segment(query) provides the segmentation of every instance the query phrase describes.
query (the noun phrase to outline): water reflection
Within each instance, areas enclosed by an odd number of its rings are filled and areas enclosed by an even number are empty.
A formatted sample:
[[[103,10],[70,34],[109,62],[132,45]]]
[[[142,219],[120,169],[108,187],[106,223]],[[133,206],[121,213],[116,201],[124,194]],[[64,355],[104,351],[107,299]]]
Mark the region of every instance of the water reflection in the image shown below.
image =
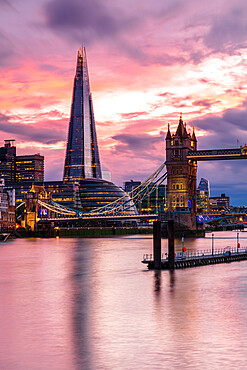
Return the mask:
[[[180,369],[215,369],[246,368],[247,320],[247,261],[172,271],[146,271],[140,261],[143,254],[152,252],[152,238],[132,237],[102,239],[14,240],[0,247],[0,368],[11,370],[42,369],[77,370],[159,369],[163,368]],[[184,241],[194,248],[202,249],[208,241],[201,239]],[[223,247],[228,241],[215,239],[218,246]],[[166,240],[162,240],[163,250],[167,247]]]
[[[85,241],[77,240],[73,252],[72,264],[71,283],[72,300],[71,303],[72,333],[74,356],[78,369],[92,369],[91,361],[90,324],[89,316],[90,308],[90,284],[88,284],[88,276],[90,276],[90,249],[85,246]]]
[[[175,272],[174,270],[170,270],[169,272],[170,286],[170,291],[172,292],[174,291],[175,281]]]
[[[154,274],[154,288],[155,292],[160,292],[161,282],[161,272],[160,270],[156,270]]]

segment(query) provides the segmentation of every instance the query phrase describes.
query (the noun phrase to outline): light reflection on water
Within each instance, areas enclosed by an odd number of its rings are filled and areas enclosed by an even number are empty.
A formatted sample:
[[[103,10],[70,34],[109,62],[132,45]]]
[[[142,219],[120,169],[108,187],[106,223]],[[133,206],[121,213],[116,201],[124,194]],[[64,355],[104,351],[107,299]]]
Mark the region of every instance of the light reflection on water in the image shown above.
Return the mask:
[[[176,369],[184,368],[217,369],[246,368],[247,358],[247,261],[173,271],[149,271],[140,262],[144,253],[152,253],[152,236],[127,236],[101,239],[37,239],[15,240],[0,245],[0,369],[87,369],[159,369],[163,368]],[[211,249],[211,241],[202,238],[185,240],[186,249]],[[215,239],[215,249],[228,245],[236,246],[236,240]],[[221,232],[214,236],[235,236],[235,232]],[[247,233],[240,233],[240,238],[241,246],[247,245],[247,240],[241,240]],[[176,241],[176,251],[181,250],[181,240]],[[165,253],[167,246],[167,240],[163,239],[162,246]]]

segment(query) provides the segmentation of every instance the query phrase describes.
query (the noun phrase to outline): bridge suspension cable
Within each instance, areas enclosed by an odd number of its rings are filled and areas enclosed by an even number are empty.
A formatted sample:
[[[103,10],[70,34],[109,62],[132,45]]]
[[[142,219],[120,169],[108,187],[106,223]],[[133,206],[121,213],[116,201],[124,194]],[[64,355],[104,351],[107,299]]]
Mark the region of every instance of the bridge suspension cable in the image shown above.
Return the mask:
[[[71,211],[63,209],[61,208],[63,207],[58,207],[51,204],[49,204],[40,200],[38,200],[38,202],[42,207],[47,209],[58,214],[61,214],[69,216],[76,216],[76,212],[71,210]]]
[[[162,176],[158,177],[165,166],[164,162],[156,171],[138,186],[130,192],[125,194],[124,196],[110,203],[109,203],[102,207],[95,209],[90,212],[91,215],[100,214],[115,214],[132,210],[137,213],[135,206],[143,200],[149,195],[153,192],[153,190],[163,182],[167,176],[167,173],[163,174]],[[128,199],[127,197],[128,194]]]
[[[59,214],[70,217],[74,217],[78,216],[81,217],[86,216],[105,215],[109,214],[110,215],[114,214],[115,215],[128,212],[132,212],[137,215],[136,205],[149,196],[167,177],[167,172],[161,175],[161,173],[165,166],[164,162],[157,170],[144,181],[130,192],[123,195],[123,196],[112,202],[108,203],[104,206],[100,207],[88,212],[85,212],[81,210],[78,210],[65,206],[53,201],[49,204],[40,200],[37,201],[42,207],[47,209],[54,213]]]

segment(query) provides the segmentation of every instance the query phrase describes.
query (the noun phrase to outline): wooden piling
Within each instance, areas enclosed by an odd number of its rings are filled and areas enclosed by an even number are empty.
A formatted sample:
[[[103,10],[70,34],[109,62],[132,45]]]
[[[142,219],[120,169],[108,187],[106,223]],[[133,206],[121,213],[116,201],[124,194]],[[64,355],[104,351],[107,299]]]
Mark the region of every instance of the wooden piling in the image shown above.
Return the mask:
[[[154,221],[153,224],[153,245],[154,263],[154,268],[157,269],[161,269],[161,221]]]
[[[171,270],[175,269],[174,268],[174,257],[175,259],[174,250],[174,222],[173,220],[169,220],[168,223],[168,268]]]

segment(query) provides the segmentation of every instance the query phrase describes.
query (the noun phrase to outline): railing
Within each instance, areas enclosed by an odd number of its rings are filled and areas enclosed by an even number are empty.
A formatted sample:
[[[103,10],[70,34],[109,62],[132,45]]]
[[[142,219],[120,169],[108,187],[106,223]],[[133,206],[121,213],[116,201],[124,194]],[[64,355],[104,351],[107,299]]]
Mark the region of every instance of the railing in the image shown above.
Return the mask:
[[[189,251],[183,252],[176,252],[175,255],[175,261],[182,260],[186,260],[203,258],[219,256],[226,256],[231,254],[234,255],[239,254],[243,254],[247,253],[247,247],[235,248],[230,247],[226,247],[222,249],[215,249],[212,254],[212,249],[208,249],[201,251],[187,250]],[[147,262],[152,261],[154,260],[153,255],[154,254],[144,254],[143,257],[143,262]],[[168,260],[168,253],[162,253],[161,260],[166,261]]]

